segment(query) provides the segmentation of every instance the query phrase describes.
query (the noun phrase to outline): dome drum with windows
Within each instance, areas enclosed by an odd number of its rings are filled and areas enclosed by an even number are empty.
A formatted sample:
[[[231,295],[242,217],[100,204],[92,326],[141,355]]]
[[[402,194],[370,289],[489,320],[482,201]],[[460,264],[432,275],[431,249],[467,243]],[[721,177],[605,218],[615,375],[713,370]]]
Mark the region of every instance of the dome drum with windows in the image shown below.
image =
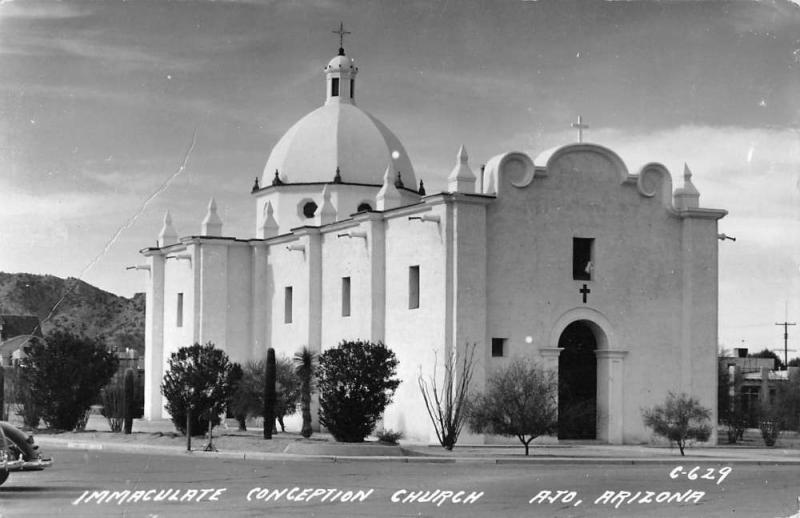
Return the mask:
[[[294,227],[325,224],[345,218],[354,213],[386,208],[386,187],[392,187],[389,198],[397,197],[397,203],[408,204],[417,202],[425,190],[419,188],[413,167],[404,147],[395,134],[382,122],[356,105],[356,77],[359,71],[353,59],[346,55],[340,41],[339,53],[324,68],[326,95],[324,104],[301,119],[288,129],[271,151],[260,179],[256,180],[252,193],[256,198],[257,222],[257,237],[263,238],[287,232]],[[341,36],[348,33],[341,28],[336,32]]]

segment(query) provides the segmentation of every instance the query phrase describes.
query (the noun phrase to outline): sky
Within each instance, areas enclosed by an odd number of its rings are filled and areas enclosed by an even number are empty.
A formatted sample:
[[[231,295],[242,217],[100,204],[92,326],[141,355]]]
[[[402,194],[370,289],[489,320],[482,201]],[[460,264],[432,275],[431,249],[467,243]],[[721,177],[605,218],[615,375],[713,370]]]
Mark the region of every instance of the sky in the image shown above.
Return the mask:
[[[800,0],[545,0],[355,1],[333,0],[62,0],[0,0],[0,271],[74,276],[125,297],[144,290],[146,273],[125,269],[144,262],[138,251],[154,244],[167,208],[180,235],[198,234],[210,197],[216,197],[225,235],[255,236],[255,208],[249,192],[279,137],[298,119],[324,103],[323,67],[336,53],[340,20],[350,32],[344,46],[359,66],[358,104],[388,125],[399,136],[428,192],[443,190],[460,145],[466,146],[474,170],[493,155],[514,150],[537,155],[578,139],[570,125],[580,115],[590,126],[583,139],[615,150],[634,174],[645,162],[663,162],[679,187],[684,162],[691,168],[702,206],[729,210],[718,228],[737,240],[719,242],[719,340],[722,347],[783,348],[783,330],[776,322],[800,322]],[[790,357],[800,355],[800,325],[790,329]]]

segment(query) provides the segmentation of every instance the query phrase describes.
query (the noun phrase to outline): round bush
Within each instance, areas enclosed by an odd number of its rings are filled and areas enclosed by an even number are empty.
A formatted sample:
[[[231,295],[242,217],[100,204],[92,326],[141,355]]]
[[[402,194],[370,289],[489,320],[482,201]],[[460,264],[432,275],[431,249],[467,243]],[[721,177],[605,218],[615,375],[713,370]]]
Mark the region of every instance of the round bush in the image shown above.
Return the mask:
[[[375,343],[364,341],[344,341],[336,348],[325,351],[319,358],[317,374],[320,399],[319,421],[339,442],[362,442],[373,430],[377,421],[391,401],[400,380],[395,377],[398,362],[393,352],[382,343]]]

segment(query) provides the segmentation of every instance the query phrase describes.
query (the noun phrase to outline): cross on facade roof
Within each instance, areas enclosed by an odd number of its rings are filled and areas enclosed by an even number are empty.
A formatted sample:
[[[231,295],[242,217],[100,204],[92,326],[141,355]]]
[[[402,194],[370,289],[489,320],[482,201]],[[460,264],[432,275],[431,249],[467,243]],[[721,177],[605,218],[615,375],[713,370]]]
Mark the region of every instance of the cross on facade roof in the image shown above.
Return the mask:
[[[572,127],[578,129],[578,142],[581,143],[583,142],[583,130],[589,128],[589,124],[584,124],[581,116],[579,116],[577,122],[571,124]]]
[[[351,34],[351,32],[349,31],[344,30],[343,26],[343,22],[340,22],[340,26],[338,30],[331,31],[335,34],[338,34],[340,38],[339,54],[344,56],[343,41],[344,35]]]

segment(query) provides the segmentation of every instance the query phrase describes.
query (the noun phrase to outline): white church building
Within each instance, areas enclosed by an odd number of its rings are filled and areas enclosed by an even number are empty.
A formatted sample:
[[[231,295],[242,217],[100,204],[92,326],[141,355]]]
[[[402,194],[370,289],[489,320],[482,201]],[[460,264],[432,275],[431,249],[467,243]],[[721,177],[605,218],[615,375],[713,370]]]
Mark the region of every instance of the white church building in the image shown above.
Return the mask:
[[[400,385],[382,423],[411,440],[436,442],[418,385],[418,375],[432,375],[434,361],[453,351],[460,356],[469,344],[477,344],[475,389],[481,389],[489,372],[516,357],[527,357],[559,372],[560,439],[582,438],[617,444],[646,442],[651,434],[642,424],[641,409],[662,402],[669,391],[691,393],[709,408],[716,409],[717,303],[718,295],[717,222],[726,211],[701,207],[687,167],[678,189],[664,165],[650,163],[633,175],[616,153],[600,145],[578,142],[557,149],[540,165],[524,152],[504,152],[487,160],[484,168],[471,166],[464,148],[458,152],[445,192],[427,194],[400,140],[383,123],[356,105],[358,67],[341,49],[324,69],[326,103],[299,120],[277,141],[251,194],[255,217],[252,236],[226,236],[213,199],[197,234],[179,237],[167,212],[156,246],[141,251],[148,261],[146,309],[145,418],[167,417],[159,387],[170,355],[180,347],[211,341],[237,362],[263,358],[270,346],[280,355],[291,356],[304,345],[319,353],[348,338],[382,341],[397,354]]]

